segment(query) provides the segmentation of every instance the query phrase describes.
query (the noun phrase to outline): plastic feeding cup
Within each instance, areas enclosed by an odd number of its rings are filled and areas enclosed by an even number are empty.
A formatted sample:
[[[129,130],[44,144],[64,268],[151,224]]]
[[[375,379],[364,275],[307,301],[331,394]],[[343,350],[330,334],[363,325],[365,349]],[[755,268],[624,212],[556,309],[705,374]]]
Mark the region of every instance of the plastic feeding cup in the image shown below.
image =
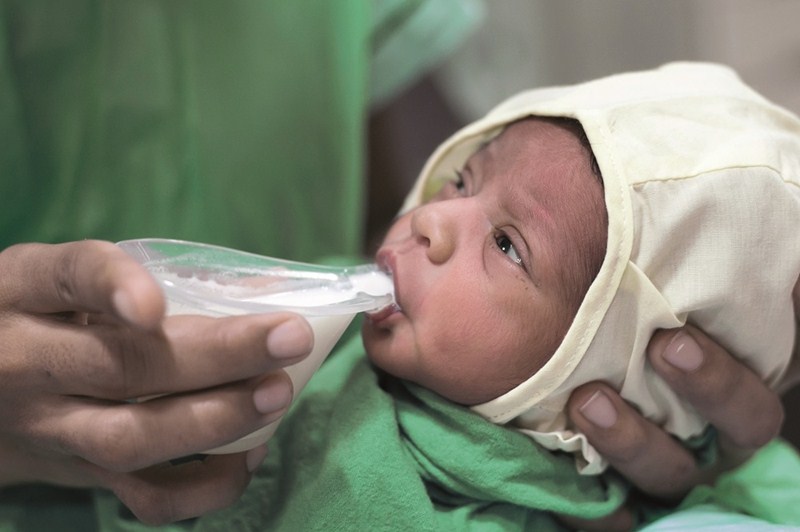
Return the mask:
[[[289,311],[304,315],[314,331],[314,349],[306,359],[285,369],[293,382],[296,397],[327,356],[357,313],[374,311],[393,304],[393,284],[390,277],[373,264],[345,267],[335,267],[309,264],[262,256],[206,244],[164,239],[140,239],[118,242],[119,246],[143,265],[156,279],[164,290],[168,315],[199,314],[216,317],[282,311]],[[216,454],[240,452],[260,445],[271,437],[278,425],[276,421],[240,439],[206,452]]]

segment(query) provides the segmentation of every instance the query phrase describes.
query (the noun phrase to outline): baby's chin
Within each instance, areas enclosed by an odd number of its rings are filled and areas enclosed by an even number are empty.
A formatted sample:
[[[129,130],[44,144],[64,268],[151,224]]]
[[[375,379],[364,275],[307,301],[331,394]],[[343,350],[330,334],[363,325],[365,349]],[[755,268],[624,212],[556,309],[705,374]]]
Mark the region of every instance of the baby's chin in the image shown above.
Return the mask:
[[[362,341],[367,358],[373,366],[390,375],[402,379],[409,380],[398,372],[397,363],[392,363],[393,361],[387,354],[372,346],[370,341],[362,336]],[[385,331],[379,331],[378,334],[385,334]]]
[[[487,401],[495,397],[487,398],[477,397],[471,393],[465,394],[466,389],[457,382],[432,382],[428,375],[416,375],[405,372],[398,368],[396,364],[389,363],[385,358],[378,356],[372,356],[368,349],[366,353],[372,365],[390,378],[412,383],[433,392],[446,400],[464,407],[470,407]]]
[[[505,382],[494,382],[481,376],[475,378],[473,384],[465,384],[463,376],[454,371],[439,371],[423,368],[413,354],[415,350],[398,344],[399,338],[394,335],[394,331],[380,328],[366,321],[362,327],[362,342],[367,358],[373,365],[384,373],[394,378],[413,383],[429,390],[454,403],[467,407],[487,402],[516,386],[521,381]]]
[[[413,367],[409,364],[409,360],[399,354],[387,349],[389,331],[374,329],[362,335],[362,340],[366,355],[371,364],[385,374],[397,379],[410,382],[427,388],[426,384],[418,379]],[[381,340],[386,340],[386,342],[374,341],[377,339],[373,335],[382,336]],[[365,328],[369,326],[365,324]]]

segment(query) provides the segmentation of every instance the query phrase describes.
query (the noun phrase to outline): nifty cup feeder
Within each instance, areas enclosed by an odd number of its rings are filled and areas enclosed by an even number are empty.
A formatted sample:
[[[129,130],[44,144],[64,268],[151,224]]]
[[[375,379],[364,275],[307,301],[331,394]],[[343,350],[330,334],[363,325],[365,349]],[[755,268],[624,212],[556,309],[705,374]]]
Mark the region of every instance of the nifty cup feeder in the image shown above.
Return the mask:
[[[157,280],[165,293],[168,315],[199,314],[217,317],[283,311],[291,311],[304,316],[314,330],[314,349],[307,358],[285,369],[293,382],[296,397],[324,360],[357,313],[376,311],[393,303],[393,284],[390,277],[373,264],[345,267],[316,265],[263,256],[206,244],[164,239],[140,239],[118,242],[119,246],[144,266]],[[278,427],[276,421],[238,440],[205,452],[213,454],[233,453],[251,449],[267,441]]]

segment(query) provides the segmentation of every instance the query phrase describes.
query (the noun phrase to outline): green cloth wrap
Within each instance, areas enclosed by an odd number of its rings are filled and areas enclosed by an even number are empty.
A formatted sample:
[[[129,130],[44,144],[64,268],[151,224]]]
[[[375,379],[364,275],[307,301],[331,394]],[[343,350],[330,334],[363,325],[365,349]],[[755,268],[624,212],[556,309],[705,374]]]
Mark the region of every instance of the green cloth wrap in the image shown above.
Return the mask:
[[[270,454],[242,499],[231,508],[198,521],[195,530],[558,530],[560,525],[546,512],[552,511],[588,517],[602,516],[619,507],[626,495],[622,482],[610,477],[578,477],[571,456],[549,454],[520,433],[491,424],[465,408],[449,403],[429,391],[379,377],[364,357],[360,339],[356,336],[334,355],[311,380],[270,443]],[[391,390],[382,389],[381,379]]]
[[[194,520],[158,528],[163,531],[360,530],[558,530],[562,528],[550,511],[589,518],[605,515],[621,505],[627,495],[624,482],[612,474],[592,478],[576,474],[573,458],[544,451],[521,433],[488,423],[469,410],[445,401],[430,391],[380,375],[369,365],[354,326],[346,343],[334,353],[307,385],[270,443],[270,453],[242,498],[231,508]],[[741,468],[721,477],[716,487],[696,487],[677,512],[655,523],[656,527],[673,519],[690,529],[712,516],[728,523],[770,522],[800,525],[796,501],[800,499],[800,457],[784,443],[776,440]],[[137,522],[110,493],[95,491],[94,504],[71,505],[60,496],[60,505],[48,502],[48,487],[16,490],[15,498],[0,506],[0,531],[72,530],[114,532],[142,532],[152,529]],[[669,512],[665,508],[652,507],[641,511],[642,525]],[[690,513],[696,505],[705,510],[710,502],[715,512]],[[77,499],[86,493],[74,490]]]

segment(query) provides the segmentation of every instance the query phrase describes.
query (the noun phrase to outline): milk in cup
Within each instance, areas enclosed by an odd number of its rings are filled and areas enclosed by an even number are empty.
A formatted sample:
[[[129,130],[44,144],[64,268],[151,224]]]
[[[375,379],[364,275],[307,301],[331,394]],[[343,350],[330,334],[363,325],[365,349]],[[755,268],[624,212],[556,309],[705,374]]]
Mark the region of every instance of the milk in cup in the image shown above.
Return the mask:
[[[296,397],[325,359],[357,313],[375,311],[393,303],[393,283],[390,277],[373,265],[334,267],[302,263],[261,256],[205,244],[163,239],[142,239],[121,242],[117,244],[145,266],[164,289],[168,315],[199,314],[218,317],[255,313],[289,311],[304,315],[314,332],[314,348],[308,357],[285,369],[292,381]],[[206,451],[210,454],[234,453],[251,449],[267,441],[277,429],[278,420],[234,442]]]

